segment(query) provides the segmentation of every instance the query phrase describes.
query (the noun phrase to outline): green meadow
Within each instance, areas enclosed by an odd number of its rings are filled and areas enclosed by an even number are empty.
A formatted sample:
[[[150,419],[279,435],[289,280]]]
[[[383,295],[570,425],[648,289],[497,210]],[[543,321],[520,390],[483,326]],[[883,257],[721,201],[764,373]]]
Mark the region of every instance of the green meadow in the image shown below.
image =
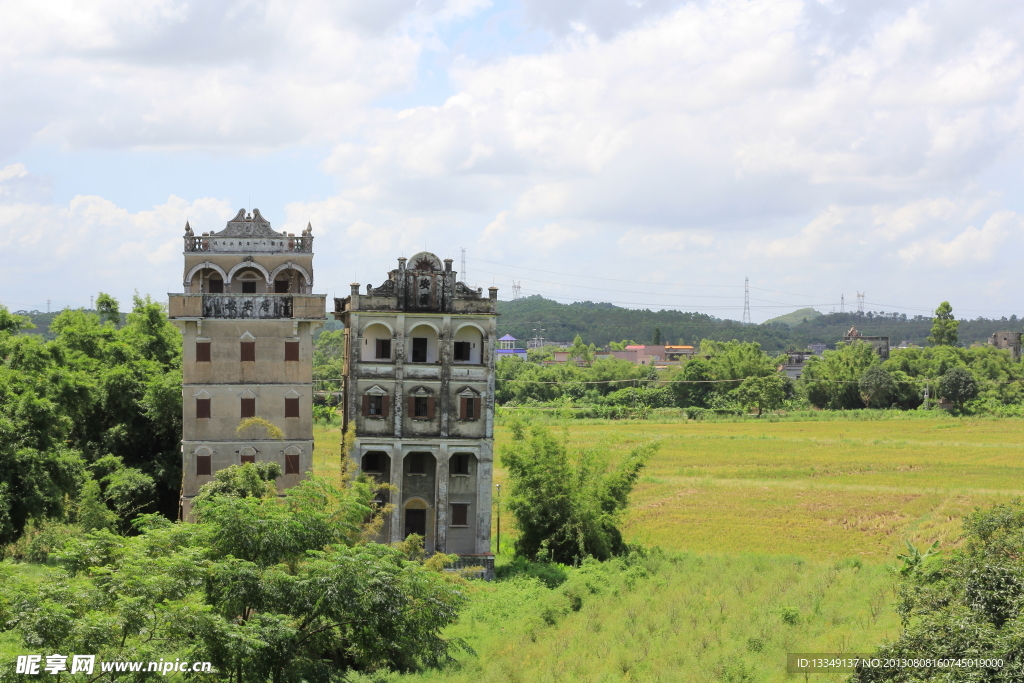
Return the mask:
[[[410,681],[465,682],[588,681],[708,681],[741,682],[803,680],[803,676],[784,671],[787,652],[865,652],[898,633],[899,622],[891,607],[895,583],[887,565],[896,566],[907,539],[921,548],[937,540],[947,552],[958,544],[961,518],[968,511],[1024,495],[1024,421],[861,412],[839,420],[833,416],[715,421],[552,421],[551,427],[575,448],[599,448],[615,457],[641,441],[658,440],[662,446],[642,475],[623,526],[628,541],[659,550],[642,557],[566,570],[563,582],[542,580],[512,571],[510,549],[516,531],[507,513],[502,519],[502,551],[497,560],[508,578],[488,584],[472,582],[469,607],[449,635],[465,639],[475,652],[444,671],[401,677]],[[338,471],[337,429],[318,431],[317,456],[323,472]],[[509,433],[504,425],[496,430],[498,448]],[[815,673],[818,683],[845,678]],[[496,467],[496,483],[504,482],[505,472]]]

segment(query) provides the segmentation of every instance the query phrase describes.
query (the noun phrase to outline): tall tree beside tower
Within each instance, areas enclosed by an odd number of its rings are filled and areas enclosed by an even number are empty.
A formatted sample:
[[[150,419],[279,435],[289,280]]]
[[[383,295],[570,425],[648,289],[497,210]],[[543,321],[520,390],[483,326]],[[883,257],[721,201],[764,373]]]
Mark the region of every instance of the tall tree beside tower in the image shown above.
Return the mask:
[[[959,322],[953,317],[951,305],[947,301],[943,301],[936,310],[932,328],[928,341],[932,344],[939,346],[955,346],[958,342],[958,328]]]

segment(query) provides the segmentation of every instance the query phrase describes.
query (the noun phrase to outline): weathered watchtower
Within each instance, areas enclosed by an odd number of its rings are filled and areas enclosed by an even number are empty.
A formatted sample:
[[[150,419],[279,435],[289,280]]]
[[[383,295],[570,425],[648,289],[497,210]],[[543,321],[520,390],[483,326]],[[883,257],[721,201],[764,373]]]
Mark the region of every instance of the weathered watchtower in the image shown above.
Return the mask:
[[[335,299],[335,317],[345,323],[346,342],[344,417],[346,426],[355,422],[357,438],[353,455],[364,471],[396,486],[397,492],[389,494],[396,508],[385,524],[379,540],[393,543],[414,532],[424,537],[426,550],[467,555],[483,555],[479,564],[490,565],[491,496],[493,451],[493,415],[497,288],[491,287],[487,298],[456,280],[451,261],[424,251],[407,260],[402,258],[381,287],[368,286],[364,295],[354,283],[349,297]]]
[[[188,517],[192,499],[217,470],[245,462],[278,461],[284,474],[278,481],[279,492],[297,483],[312,465],[312,332],[325,321],[325,295],[313,294],[312,230],[310,225],[299,235],[274,231],[256,208],[249,216],[241,209],[222,231],[195,235],[187,222],[185,229],[183,294],[169,294],[169,317],[183,333],[182,515]],[[252,427],[239,433],[240,422],[249,417],[262,417],[283,431],[283,441],[270,438],[263,427]]]

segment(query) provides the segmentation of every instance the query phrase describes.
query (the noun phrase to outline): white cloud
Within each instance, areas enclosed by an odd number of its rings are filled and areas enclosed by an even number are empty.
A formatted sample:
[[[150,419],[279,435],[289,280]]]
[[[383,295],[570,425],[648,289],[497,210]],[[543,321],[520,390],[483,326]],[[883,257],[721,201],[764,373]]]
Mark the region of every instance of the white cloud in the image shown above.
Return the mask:
[[[1015,231],[1019,237],[1024,221],[1020,215],[1009,211],[1000,211],[989,217],[980,229],[970,225],[947,241],[937,237],[916,241],[899,250],[900,258],[908,262],[923,260],[929,261],[945,266],[956,266],[969,262],[984,263],[992,261],[999,253],[999,249]]]

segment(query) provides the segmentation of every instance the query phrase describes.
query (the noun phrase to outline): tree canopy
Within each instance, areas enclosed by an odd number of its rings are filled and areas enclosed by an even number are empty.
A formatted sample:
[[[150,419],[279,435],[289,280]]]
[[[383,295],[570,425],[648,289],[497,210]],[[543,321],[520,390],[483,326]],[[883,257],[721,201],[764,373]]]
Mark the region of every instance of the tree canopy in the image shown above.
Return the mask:
[[[936,310],[928,342],[937,346],[956,346],[958,342],[958,332],[959,322],[953,317],[952,308],[948,301],[943,301]]]

